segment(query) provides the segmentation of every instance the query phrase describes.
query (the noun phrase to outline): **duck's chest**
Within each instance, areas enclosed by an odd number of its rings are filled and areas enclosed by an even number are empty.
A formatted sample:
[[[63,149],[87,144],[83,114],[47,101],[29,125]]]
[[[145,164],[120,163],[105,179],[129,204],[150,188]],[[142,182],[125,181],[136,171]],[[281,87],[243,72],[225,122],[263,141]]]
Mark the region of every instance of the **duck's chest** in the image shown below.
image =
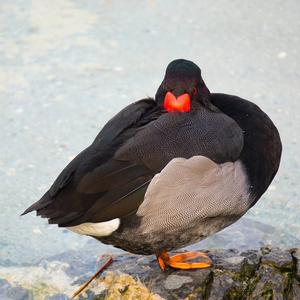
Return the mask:
[[[115,154],[115,158],[122,160],[129,160],[146,166],[152,169],[162,169],[171,159],[179,157],[190,158],[196,155],[201,155],[209,158],[217,163],[222,163],[228,161],[235,161],[239,155],[243,147],[243,133],[240,127],[229,117],[222,113],[211,112],[204,109],[196,112],[174,113],[168,113],[164,114],[157,119],[141,129],[120,148]]]

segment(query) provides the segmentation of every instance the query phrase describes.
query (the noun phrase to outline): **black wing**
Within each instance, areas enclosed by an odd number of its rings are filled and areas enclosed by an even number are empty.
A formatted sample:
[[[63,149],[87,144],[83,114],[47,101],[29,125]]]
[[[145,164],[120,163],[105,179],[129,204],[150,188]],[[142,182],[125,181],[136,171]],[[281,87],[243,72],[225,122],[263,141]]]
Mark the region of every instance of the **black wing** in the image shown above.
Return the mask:
[[[164,113],[156,107],[156,103],[152,99],[140,101],[128,106],[108,122],[96,138],[93,144],[76,157],[65,169],[42,199],[27,209],[25,213],[36,209],[39,216],[50,218],[48,223],[55,223],[61,226],[71,226],[80,224],[84,222],[101,222],[123,217],[136,211],[144,199],[144,195],[149,184],[155,174],[160,171],[174,158],[179,157],[188,158],[198,155],[203,155],[218,163],[229,161],[235,161],[241,153],[243,146],[243,134],[241,129],[231,118],[220,112],[211,111],[203,107],[199,107],[196,111],[181,113]]]
[[[134,162],[130,161],[119,161],[114,158],[115,151],[140,128],[158,117],[158,110],[153,99],[145,99],[134,103],[128,106],[121,111],[106,124],[100,132],[92,144],[73,159],[67,167],[62,171],[49,190],[41,199],[29,207],[23,214],[36,210],[38,215],[49,219],[49,223],[59,224],[61,226],[71,226],[80,224],[83,222],[97,222],[106,221],[118,217],[122,217],[135,211],[143,200],[144,194],[149,183],[157,171],[152,170],[142,165],[138,165]]]

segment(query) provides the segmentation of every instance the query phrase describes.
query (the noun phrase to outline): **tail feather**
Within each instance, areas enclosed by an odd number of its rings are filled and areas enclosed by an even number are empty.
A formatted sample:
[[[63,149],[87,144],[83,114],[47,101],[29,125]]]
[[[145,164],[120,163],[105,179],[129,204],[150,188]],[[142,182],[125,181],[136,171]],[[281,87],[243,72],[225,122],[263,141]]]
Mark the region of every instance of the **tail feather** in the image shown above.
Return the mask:
[[[46,192],[43,197],[39,200],[26,209],[21,215],[22,216],[26,214],[35,210],[37,211],[37,216],[38,214],[39,216],[38,211],[44,208],[50,204],[52,203],[53,199],[50,195],[48,190],[47,194]]]

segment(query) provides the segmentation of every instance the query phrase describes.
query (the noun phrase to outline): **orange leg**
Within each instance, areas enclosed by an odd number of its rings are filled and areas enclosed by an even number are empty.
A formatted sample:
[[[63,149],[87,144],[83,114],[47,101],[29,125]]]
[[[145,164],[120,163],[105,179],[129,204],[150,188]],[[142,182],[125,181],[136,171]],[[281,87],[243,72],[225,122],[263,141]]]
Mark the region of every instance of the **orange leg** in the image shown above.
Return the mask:
[[[103,267],[100,268],[90,279],[75,292],[69,300],[72,300],[73,299],[87,287],[89,283],[103,271],[113,260],[111,257],[110,258]]]
[[[193,258],[200,257],[209,258],[205,253],[197,252],[189,252],[176,255],[172,257],[169,256],[167,252],[163,252],[163,253],[156,254],[160,268],[164,270],[166,266],[167,266],[179,269],[187,269],[202,268],[206,268],[211,266],[211,264],[206,262],[200,262],[196,263],[190,262],[186,262],[186,260],[191,259],[195,259]]]

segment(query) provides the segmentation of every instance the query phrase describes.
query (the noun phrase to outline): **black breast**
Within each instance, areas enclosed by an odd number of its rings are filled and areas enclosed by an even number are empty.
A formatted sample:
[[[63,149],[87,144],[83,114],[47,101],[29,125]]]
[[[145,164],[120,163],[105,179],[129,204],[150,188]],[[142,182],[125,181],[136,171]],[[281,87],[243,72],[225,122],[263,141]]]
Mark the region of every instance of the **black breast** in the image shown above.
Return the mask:
[[[182,113],[167,113],[162,115],[156,120],[142,128],[117,151],[115,155],[115,159],[134,161],[135,163],[144,165],[152,169],[162,169],[169,161],[175,157],[189,158],[199,154],[207,157],[217,163],[223,163],[229,161],[235,161],[241,153],[243,146],[243,133],[241,129],[234,120],[222,113],[209,111],[208,109],[203,108],[199,110]]]

